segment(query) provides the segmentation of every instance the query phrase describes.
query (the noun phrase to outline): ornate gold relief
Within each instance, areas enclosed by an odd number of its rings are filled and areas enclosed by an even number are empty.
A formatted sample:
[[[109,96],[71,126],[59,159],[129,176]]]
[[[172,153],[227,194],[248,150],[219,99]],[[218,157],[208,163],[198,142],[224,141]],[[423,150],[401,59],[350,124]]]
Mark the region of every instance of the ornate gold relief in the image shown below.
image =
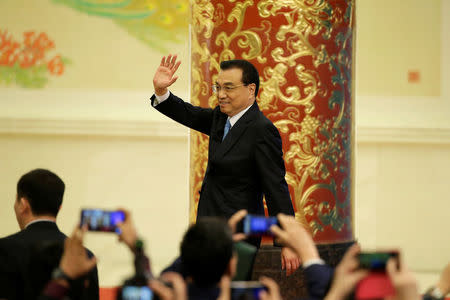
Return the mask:
[[[348,238],[351,227],[351,138],[352,118],[351,98],[352,94],[352,54],[354,0],[333,1],[327,0],[245,0],[211,1],[193,0],[193,25],[200,27],[192,29],[192,79],[191,102],[212,107],[217,106],[217,99],[211,92],[210,87],[219,72],[219,63],[224,60],[240,58],[252,61],[260,71],[260,91],[258,97],[259,106],[278,128],[283,138],[287,170],[286,179],[290,187],[296,209],[296,218],[301,222],[308,225],[315,236],[326,241],[331,231]],[[200,161],[207,161],[207,138],[200,134],[190,141],[192,151],[199,152],[192,167],[196,178],[200,180],[206,166]],[[201,185],[197,184],[194,188],[193,198],[198,199],[197,195]]]

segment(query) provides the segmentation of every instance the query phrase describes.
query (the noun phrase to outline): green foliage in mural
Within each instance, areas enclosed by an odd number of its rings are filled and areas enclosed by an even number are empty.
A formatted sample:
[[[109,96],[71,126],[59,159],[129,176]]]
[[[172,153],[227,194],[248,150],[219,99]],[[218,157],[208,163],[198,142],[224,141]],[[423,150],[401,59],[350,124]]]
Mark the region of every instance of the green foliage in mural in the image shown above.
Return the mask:
[[[51,0],[55,3],[66,5],[83,13],[95,16],[110,18],[129,33],[154,49],[166,53],[174,43],[178,43],[183,42],[187,35],[189,20],[189,0]]]

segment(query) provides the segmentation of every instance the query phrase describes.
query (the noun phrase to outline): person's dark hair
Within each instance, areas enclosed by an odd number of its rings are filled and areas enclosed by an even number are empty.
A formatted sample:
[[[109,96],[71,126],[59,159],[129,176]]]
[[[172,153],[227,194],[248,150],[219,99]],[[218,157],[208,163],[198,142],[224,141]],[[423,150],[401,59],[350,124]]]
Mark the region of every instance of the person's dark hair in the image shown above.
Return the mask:
[[[232,60],[224,61],[220,63],[220,69],[222,70],[226,70],[234,68],[238,68],[238,69],[242,70],[242,82],[246,85],[253,83],[256,85],[255,93],[255,97],[257,96],[259,89],[259,74],[257,70],[254,65],[249,62],[250,61],[235,59],[237,60]]]
[[[17,183],[17,201],[23,197],[29,201],[32,213],[37,216],[40,215],[51,215],[56,217],[62,203],[65,186],[64,182],[55,174],[48,170],[42,169],[35,169],[23,175]]]
[[[217,217],[205,217],[197,220],[197,223],[191,226],[184,235],[181,245],[181,260],[189,276],[191,276],[195,284],[201,287],[211,286],[218,283],[225,272],[233,254],[233,243],[231,230],[225,220]]]

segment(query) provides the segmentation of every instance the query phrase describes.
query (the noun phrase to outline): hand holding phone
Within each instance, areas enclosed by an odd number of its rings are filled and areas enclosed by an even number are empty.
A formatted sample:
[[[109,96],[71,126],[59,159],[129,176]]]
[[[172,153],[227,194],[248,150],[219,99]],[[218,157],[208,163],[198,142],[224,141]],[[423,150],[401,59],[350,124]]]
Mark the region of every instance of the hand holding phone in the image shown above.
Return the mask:
[[[80,222],[80,227],[87,225],[88,230],[92,231],[107,232],[114,232],[118,233],[117,223],[125,221],[125,215],[123,211],[113,211],[98,209],[82,209],[81,213]]]
[[[398,260],[399,256],[399,251],[375,251],[371,252],[360,252],[358,255],[358,259],[360,268],[369,270],[369,274],[358,283],[355,293],[355,298],[359,300],[374,299],[389,297],[395,295],[395,289],[386,271],[386,265],[391,258],[394,258],[398,268],[399,262]]]
[[[377,271],[385,271],[386,267],[387,261],[391,258],[398,260],[399,252],[394,250],[392,251],[382,251],[362,252],[358,253],[358,259],[360,268],[372,270]]]

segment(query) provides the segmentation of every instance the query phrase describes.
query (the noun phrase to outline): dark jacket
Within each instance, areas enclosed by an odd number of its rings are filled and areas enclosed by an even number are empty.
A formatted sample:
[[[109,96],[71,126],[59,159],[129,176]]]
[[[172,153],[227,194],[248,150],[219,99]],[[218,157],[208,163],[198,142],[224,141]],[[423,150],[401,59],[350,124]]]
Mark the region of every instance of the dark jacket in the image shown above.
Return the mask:
[[[208,216],[223,216],[228,218],[237,211],[241,209],[247,209],[250,214],[264,214],[263,196],[264,194],[270,215],[275,215],[280,212],[290,215],[294,215],[293,209],[287,184],[285,180],[285,167],[283,156],[281,138],[277,129],[270,120],[265,117],[255,102],[233,126],[224,140],[222,141],[227,115],[221,112],[219,106],[213,109],[197,107],[185,102],[171,93],[169,98],[155,107],[159,111],[174,120],[192,129],[196,130],[209,136],[209,143],[208,164],[200,193],[197,217]],[[152,104],[155,98],[153,94]]]
[[[0,299],[3,298],[10,300],[29,300],[36,299],[44,287],[51,278],[51,274],[54,268],[58,266],[64,247],[64,241],[67,237],[58,228],[56,223],[47,221],[39,221],[29,225],[25,229],[7,237],[0,239]],[[72,299],[80,299],[99,300],[99,293],[97,269],[96,266],[87,276],[73,283],[70,294]],[[92,257],[94,255],[88,250],[88,256]]]

